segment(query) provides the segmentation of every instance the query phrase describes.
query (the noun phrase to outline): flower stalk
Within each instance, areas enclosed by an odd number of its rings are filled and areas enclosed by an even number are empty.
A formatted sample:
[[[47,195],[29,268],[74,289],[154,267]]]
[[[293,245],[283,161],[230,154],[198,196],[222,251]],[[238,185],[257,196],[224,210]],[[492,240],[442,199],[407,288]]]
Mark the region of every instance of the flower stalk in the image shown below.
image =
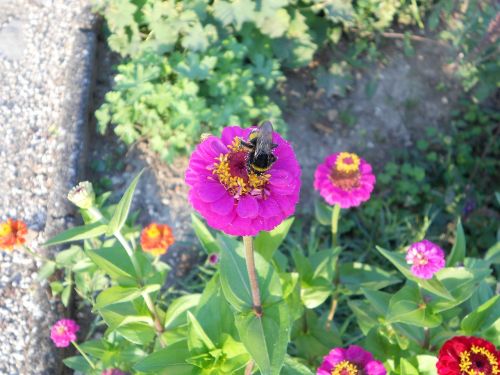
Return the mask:
[[[253,305],[254,312],[257,317],[262,317],[263,314],[260,296],[260,292],[256,274],[255,263],[254,259],[253,236],[243,236],[243,240],[245,251],[245,258],[251,289]]]
[[[332,295],[331,304],[328,316],[327,315],[326,329],[329,330],[333,321],[338,304],[339,292],[340,276],[339,259],[338,255],[335,260],[334,267],[334,291]],[[335,204],[333,207],[332,214],[331,228],[332,234],[332,250],[333,252],[338,245],[338,223],[339,221],[341,208],[339,204]]]

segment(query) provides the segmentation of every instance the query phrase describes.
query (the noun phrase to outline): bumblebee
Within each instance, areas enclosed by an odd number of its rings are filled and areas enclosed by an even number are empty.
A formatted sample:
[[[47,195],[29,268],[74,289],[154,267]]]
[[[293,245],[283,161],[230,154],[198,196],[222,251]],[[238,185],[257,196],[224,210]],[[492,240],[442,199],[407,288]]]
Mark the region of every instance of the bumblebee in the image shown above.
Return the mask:
[[[250,133],[248,141],[241,140],[241,145],[249,151],[247,162],[247,170],[259,175],[268,171],[277,159],[273,152],[278,145],[273,142],[273,127],[271,121],[266,121]]]

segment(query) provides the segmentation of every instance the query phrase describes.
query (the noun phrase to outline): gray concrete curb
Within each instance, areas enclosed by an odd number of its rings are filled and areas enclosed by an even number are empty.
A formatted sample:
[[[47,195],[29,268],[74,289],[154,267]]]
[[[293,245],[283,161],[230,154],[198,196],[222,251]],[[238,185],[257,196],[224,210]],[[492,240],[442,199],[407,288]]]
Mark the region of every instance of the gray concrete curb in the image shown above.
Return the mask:
[[[57,249],[44,249],[40,246],[46,239],[75,223],[75,210],[66,200],[67,191],[83,176],[88,137],[87,130],[93,85],[93,73],[96,48],[96,19],[87,0],[15,0],[5,3],[0,0],[0,114],[0,192],[0,221],[10,217],[25,220],[32,232],[29,242],[34,251],[54,253]],[[65,314],[61,305],[51,297],[47,285],[41,285],[36,280],[37,265],[29,256],[19,251],[0,252],[0,359],[0,374],[12,375],[25,374],[58,374],[64,371],[61,359],[66,353],[54,347],[49,337],[51,325]]]

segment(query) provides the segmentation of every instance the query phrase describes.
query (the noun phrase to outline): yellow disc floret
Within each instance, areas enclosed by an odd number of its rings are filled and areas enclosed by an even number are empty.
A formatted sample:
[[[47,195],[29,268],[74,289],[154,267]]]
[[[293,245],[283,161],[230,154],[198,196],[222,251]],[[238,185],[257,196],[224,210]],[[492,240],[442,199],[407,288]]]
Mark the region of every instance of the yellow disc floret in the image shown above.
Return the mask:
[[[217,176],[219,181],[231,194],[237,198],[250,193],[253,195],[264,197],[264,188],[267,184],[271,176],[270,174],[256,174],[247,169],[247,162],[248,152],[242,144],[239,138],[236,136],[231,145],[229,146],[230,152],[219,155],[213,169],[213,173]]]
[[[336,170],[339,172],[350,173],[359,171],[360,162],[360,158],[356,154],[352,153],[345,152],[341,152],[337,157],[335,164]]]
[[[461,373],[465,375],[495,375],[500,374],[499,364],[496,359],[495,355],[485,348],[473,345],[470,351],[464,351],[460,353],[460,365],[459,363]],[[485,372],[474,369],[472,365],[471,357],[471,353],[476,354],[482,355],[488,362],[491,367],[491,373],[486,374]]]
[[[346,360],[339,362],[332,371],[331,375],[356,375],[358,374],[358,370],[356,365]]]

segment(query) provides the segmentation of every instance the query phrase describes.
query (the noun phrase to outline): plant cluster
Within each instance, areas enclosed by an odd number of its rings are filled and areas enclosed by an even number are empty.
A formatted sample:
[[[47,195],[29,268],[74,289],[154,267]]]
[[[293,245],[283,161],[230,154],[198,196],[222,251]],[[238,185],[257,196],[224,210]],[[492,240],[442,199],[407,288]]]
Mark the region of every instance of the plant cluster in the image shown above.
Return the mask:
[[[425,223],[414,238],[396,237],[390,250],[364,241],[365,248],[355,252],[359,239],[346,236],[341,217],[360,205],[369,206],[376,178],[369,163],[356,154],[345,152],[330,155],[316,170],[314,187],[326,202],[317,205],[318,222],[311,225],[309,235],[290,233],[300,180],[300,171],[291,147],[277,133],[273,134],[274,152],[278,159],[259,174],[248,162],[252,149],[244,144],[260,130],[229,127],[222,131],[221,137],[208,136],[192,154],[186,176],[191,204],[211,227],[223,232],[214,233],[198,216],[193,216],[193,228],[207,256],[207,264],[200,268],[201,289],[173,298],[161,287],[170,268],[158,258],[175,242],[170,228],[164,224],[152,223],[140,231],[128,220],[132,197],[140,175],[136,177],[117,205],[105,205],[105,197],[96,198],[89,182],[77,185],[67,197],[80,208],[85,224],[68,230],[49,240],[47,246],[82,240],[83,246],[72,246],[45,263],[41,277],[48,277],[56,269],[64,270],[66,287],[72,284],[84,303],[90,305],[96,317],[84,342],[78,339],[79,325],[65,318],[52,326],[51,337],[57,347],[73,345],[81,354],[63,360],[70,368],[89,374],[264,374],[310,374],[427,375],[498,374],[500,370],[500,352],[496,348],[500,343],[500,298],[496,291],[500,249],[498,242],[483,254],[470,254],[462,224],[458,218],[451,249],[429,240],[428,231],[432,222]],[[23,246],[32,253],[25,241],[26,227],[21,222],[10,220],[0,225],[0,242],[10,249]]]
[[[337,44],[344,34],[356,39],[353,50],[348,53],[350,61],[355,60],[364,53],[375,54],[376,47],[372,37],[396,22],[403,25],[422,24],[421,18],[433,1],[404,1],[382,0],[373,1],[267,0],[257,2],[250,0],[218,1],[198,0],[181,1],[95,0],[96,10],[105,17],[109,31],[108,43],[112,50],[117,52],[125,59],[118,65],[114,89],[106,95],[105,102],[96,113],[100,131],[104,132],[109,124],[113,124],[116,134],[127,144],[144,139],[167,161],[179,154],[188,151],[204,132],[217,134],[227,124],[257,123],[266,118],[273,118],[279,129],[284,123],[273,91],[284,78],[284,69],[306,67],[319,49]],[[352,80],[349,68],[341,57],[329,67],[318,66],[314,72],[319,87],[331,94],[344,95]]]

